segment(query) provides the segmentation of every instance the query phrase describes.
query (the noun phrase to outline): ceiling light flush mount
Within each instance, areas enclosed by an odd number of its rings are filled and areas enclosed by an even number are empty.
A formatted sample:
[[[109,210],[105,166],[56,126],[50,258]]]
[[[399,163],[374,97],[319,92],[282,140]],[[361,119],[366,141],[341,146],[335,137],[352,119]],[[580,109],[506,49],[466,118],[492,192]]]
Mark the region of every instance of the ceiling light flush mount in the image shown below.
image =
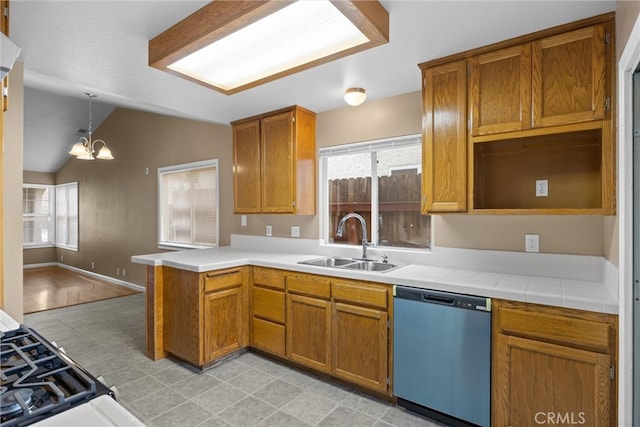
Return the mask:
[[[114,159],[110,150],[103,140],[92,140],[92,99],[97,97],[97,95],[90,93],[85,93],[89,99],[89,117],[88,138],[82,136],[79,141],[75,143],[69,153],[79,159],[84,160],[94,160],[95,158],[105,160],[110,160]],[[98,143],[102,144],[97,156],[94,157],[95,147]]]
[[[210,3],[149,41],[149,65],[153,67],[182,77],[229,95],[354,53],[387,43],[389,39],[389,14],[381,4],[374,0],[324,0],[306,1],[260,0],[256,1],[236,0],[217,0]]]
[[[357,106],[361,104],[365,101],[366,97],[366,92],[364,88],[359,88],[353,87],[355,88],[350,88],[345,91],[344,99],[349,105],[353,106]]]

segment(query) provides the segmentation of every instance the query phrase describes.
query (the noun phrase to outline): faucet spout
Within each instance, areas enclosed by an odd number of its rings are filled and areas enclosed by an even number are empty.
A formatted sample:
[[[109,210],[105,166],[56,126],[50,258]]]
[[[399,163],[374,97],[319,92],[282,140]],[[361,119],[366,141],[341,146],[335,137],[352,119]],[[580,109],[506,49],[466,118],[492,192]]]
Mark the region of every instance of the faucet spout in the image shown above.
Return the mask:
[[[342,218],[339,223],[336,232],[336,236],[341,237],[343,233],[344,224],[345,224],[347,220],[351,218],[355,218],[359,220],[362,228],[362,237],[363,235],[362,244],[362,248],[363,250],[362,255],[362,259],[365,260],[368,258],[366,252],[369,245],[367,238],[367,229],[365,220],[360,214],[356,213],[349,213]]]

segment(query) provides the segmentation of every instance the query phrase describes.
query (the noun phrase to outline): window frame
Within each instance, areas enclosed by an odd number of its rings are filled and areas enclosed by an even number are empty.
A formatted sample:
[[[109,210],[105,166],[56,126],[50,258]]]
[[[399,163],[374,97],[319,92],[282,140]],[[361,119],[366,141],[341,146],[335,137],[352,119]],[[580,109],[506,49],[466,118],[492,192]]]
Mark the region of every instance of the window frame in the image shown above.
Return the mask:
[[[158,228],[157,232],[158,244],[159,249],[173,250],[190,249],[199,249],[210,248],[219,246],[220,230],[219,226],[220,218],[220,191],[219,168],[219,160],[217,158],[206,160],[186,163],[161,167],[157,168],[157,210]],[[188,244],[169,241],[162,239],[163,223],[163,214],[162,210],[163,206],[163,196],[162,177],[168,173],[185,172],[194,171],[200,169],[210,168],[215,167],[215,180],[216,184],[214,200],[215,200],[215,243],[210,245],[198,244]]]
[[[379,201],[378,186],[377,159],[377,150],[399,147],[404,147],[416,144],[422,144],[422,134],[411,134],[395,137],[323,147],[318,149],[319,173],[319,235],[320,245],[341,248],[360,248],[360,245],[352,245],[331,242],[329,226],[330,222],[328,177],[328,166],[326,158],[342,154],[371,153],[371,162],[372,166],[371,173],[371,200]],[[417,252],[421,253],[432,252],[433,245],[434,221],[430,218],[430,233],[428,247],[423,248],[392,246],[378,246],[379,231],[377,221],[373,221],[370,225],[371,229],[370,243],[373,243],[373,248],[390,252]],[[377,218],[379,213],[379,203],[372,203],[371,210],[371,218]]]
[[[24,243],[24,221],[23,222],[23,249],[46,248],[55,247],[74,251],[78,251],[79,243],[79,191],[78,182],[71,182],[57,185],[51,184],[41,184],[23,183],[23,190],[26,188],[42,188],[50,190],[49,213],[50,220],[48,229],[50,237],[48,243]],[[76,232],[78,239],[75,245],[72,245],[58,242],[59,236],[58,225],[58,200],[57,193],[59,188],[68,188],[75,187],[77,203],[75,216],[77,220],[75,224]],[[25,216],[35,217],[36,215],[24,213],[24,205],[22,216],[24,220]],[[24,191],[23,193],[23,205],[24,203]]]
[[[23,206],[22,210],[23,226],[23,249],[55,247],[56,236],[55,209],[55,204],[56,186],[47,184],[37,184],[23,183],[22,187],[23,189]],[[30,214],[25,214],[24,209],[24,189],[48,189],[50,194],[49,199],[49,224],[48,228],[49,232],[49,242],[32,242],[26,243],[24,240],[24,221],[25,217],[36,217],[42,215]]]

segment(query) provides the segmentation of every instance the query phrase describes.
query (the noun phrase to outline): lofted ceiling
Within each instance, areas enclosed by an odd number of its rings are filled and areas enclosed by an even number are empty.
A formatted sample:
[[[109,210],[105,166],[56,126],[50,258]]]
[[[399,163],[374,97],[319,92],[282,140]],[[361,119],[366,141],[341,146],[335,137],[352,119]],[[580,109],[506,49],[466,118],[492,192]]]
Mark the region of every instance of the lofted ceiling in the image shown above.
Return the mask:
[[[616,1],[577,0],[529,1],[483,1],[381,0],[390,15],[390,43],[353,55],[232,95],[226,95],[150,67],[147,62],[148,41],[155,36],[203,6],[208,1],[168,0],[84,0],[80,1],[36,0],[11,0],[10,38],[22,48],[20,59],[25,67],[24,170],[55,173],[69,158],[67,151],[78,138],[77,131],[88,127],[88,101],[84,91],[99,95],[93,106],[93,130],[117,106],[210,122],[227,124],[233,120],[295,104],[320,112],[345,107],[343,95],[345,89],[353,86],[366,87],[368,101],[421,90],[418,63],[587,17],[615,10]]]

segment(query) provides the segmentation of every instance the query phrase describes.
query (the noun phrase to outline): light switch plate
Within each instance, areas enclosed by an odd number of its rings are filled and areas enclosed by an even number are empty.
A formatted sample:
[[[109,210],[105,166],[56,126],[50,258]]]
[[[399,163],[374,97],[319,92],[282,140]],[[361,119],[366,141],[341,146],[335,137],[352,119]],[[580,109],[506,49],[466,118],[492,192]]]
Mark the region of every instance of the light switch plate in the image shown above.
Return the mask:
[[[267,225],[266,228],[266,236],[272,236],[272,227],[271,225]]]
[[[300,226],[291,226],[291,237],[300,237]]]
[[[535,234],[526,234],[525,237],[525,251],[528,252],[535,252],[535,253],[539,252],[539,235]]]

